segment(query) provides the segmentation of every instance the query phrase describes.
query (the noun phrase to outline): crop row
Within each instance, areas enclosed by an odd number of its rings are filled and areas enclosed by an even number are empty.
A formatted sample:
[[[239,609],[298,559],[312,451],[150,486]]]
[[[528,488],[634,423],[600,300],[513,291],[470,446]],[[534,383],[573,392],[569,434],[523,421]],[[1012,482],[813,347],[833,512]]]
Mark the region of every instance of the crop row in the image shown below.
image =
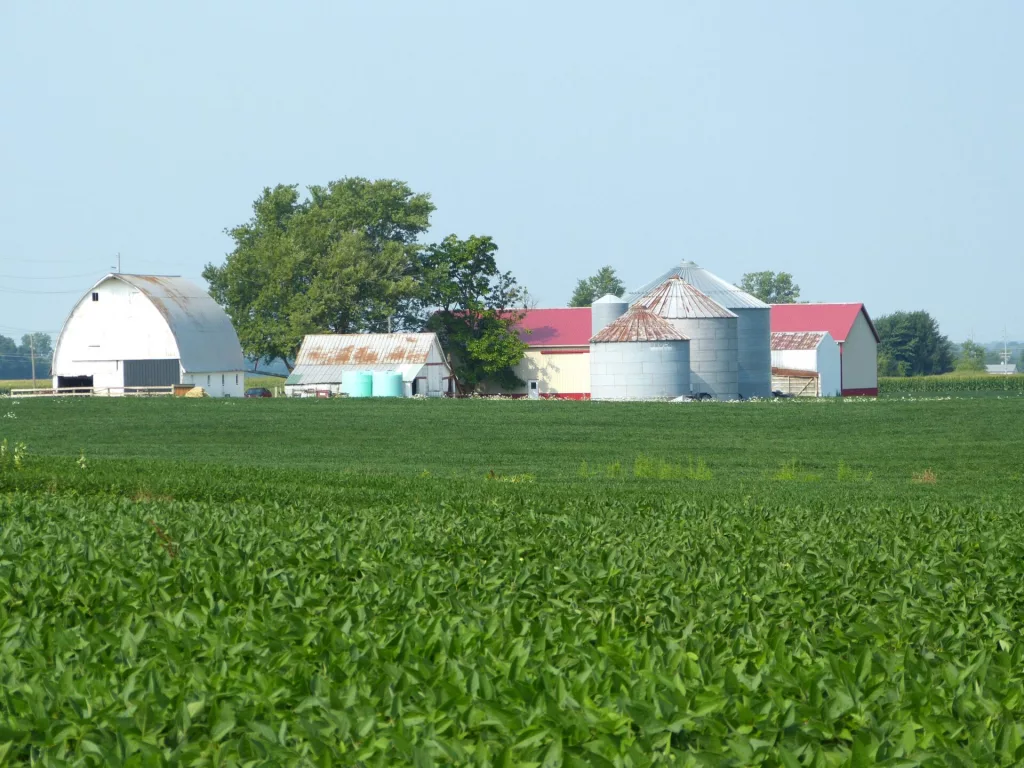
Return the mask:
[[[933,376],[911,377],[879,377],[879,394],[907,393],[909,394],[918,393],[992,392],[1001,391],[1019,393],[1024,392],[1024,375],[1012,375],[1008,376],[980,374],[976,376]]]
[[[1024,759],[1024,528],[1018,509],[996,505],[944,509],[923,504],[820,512],[764,499],[743,505],[579,500],[566,492],[524,497],[507,485],[505,498],[465,490],[427,501],[356,508],[196,503],[13,493],[0,495],[0,754],[13,764],[35,760],[100,765],[188,764],[745,765],[1008,764]]]

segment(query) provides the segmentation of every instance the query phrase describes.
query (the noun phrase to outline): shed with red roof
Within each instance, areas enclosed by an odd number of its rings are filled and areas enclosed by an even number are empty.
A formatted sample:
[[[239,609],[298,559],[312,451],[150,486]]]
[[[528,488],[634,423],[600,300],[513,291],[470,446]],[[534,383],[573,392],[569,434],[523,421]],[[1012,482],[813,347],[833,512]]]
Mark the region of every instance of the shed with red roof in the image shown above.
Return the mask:
[[[863,303],[825,304],[774,304],[771,309],[771,333],[801,333],[828,332],[839,345],[840,351],[842,390],[844,396],[878,396],[877,351],[879,337]]]

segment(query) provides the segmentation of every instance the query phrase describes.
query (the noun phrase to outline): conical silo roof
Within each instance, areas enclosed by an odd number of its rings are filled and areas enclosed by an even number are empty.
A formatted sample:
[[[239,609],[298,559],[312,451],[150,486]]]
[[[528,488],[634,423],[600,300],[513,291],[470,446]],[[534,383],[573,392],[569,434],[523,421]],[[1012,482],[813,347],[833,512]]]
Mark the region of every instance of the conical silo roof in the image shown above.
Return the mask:
[[[618,303],[624,301],[620,297],[613,295],[615,294],[608,293],[593,302],[594,304],[603,303]]]
[[[660,276],[624,298],[632,305],[670,278],[678,277],[727,309],[768,309],[769,305],[691,261],[685,260]]]
[[[669,341],[687,341],[688,339],[665,320],[644,307],[637,306],[604,328],[590,339],[590,343],[615,343]]]
[[[672,276],[638,299],[633,306],[646,308],[662,318],[671,319],[736,318],[736,315],[679,277]]]

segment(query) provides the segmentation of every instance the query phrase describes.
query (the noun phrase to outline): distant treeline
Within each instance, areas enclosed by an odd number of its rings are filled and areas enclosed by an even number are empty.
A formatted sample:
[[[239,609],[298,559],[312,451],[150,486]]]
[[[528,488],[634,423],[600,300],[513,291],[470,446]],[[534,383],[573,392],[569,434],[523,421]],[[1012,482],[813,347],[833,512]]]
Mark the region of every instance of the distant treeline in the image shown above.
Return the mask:
[[[52,339],[47,333],[24,334],[20,344],[11,338],[0,335],[0,380],[27,379],[32,378],[32,358],[35,357],[35,370],[37,378],[49,378],[52,353]]]

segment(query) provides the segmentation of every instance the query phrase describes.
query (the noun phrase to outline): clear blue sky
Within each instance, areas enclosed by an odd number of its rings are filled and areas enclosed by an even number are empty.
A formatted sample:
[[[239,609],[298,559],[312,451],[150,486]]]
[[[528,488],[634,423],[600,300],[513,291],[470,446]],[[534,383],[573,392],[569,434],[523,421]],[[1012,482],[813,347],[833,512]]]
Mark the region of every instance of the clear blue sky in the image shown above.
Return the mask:
[[[576,280],[610,263],[630,287],[644,282],[686,257],[731,280],[760,269],[792,271],[807,301],[864,301],[874,316],[900,309],[931,311],[952,339],[1024,337],[1024,86],[1024,2],[949,2],[636,3],[550,2],[271,2],[267,0],[141,2],[11,2],[0,7],[0,333],[11,336],[25,329],[57,330],[75,299],[122,254],[125,271],[199,276],[205,262],[221,262],[231,245],[222,230],[247,219],[262,187],[279,183],[315,184],[351,175],[399,178],[432,195],[438,208],[430,236],[488,234],[498,241],[500,258],[545,306],[564,306]]]

